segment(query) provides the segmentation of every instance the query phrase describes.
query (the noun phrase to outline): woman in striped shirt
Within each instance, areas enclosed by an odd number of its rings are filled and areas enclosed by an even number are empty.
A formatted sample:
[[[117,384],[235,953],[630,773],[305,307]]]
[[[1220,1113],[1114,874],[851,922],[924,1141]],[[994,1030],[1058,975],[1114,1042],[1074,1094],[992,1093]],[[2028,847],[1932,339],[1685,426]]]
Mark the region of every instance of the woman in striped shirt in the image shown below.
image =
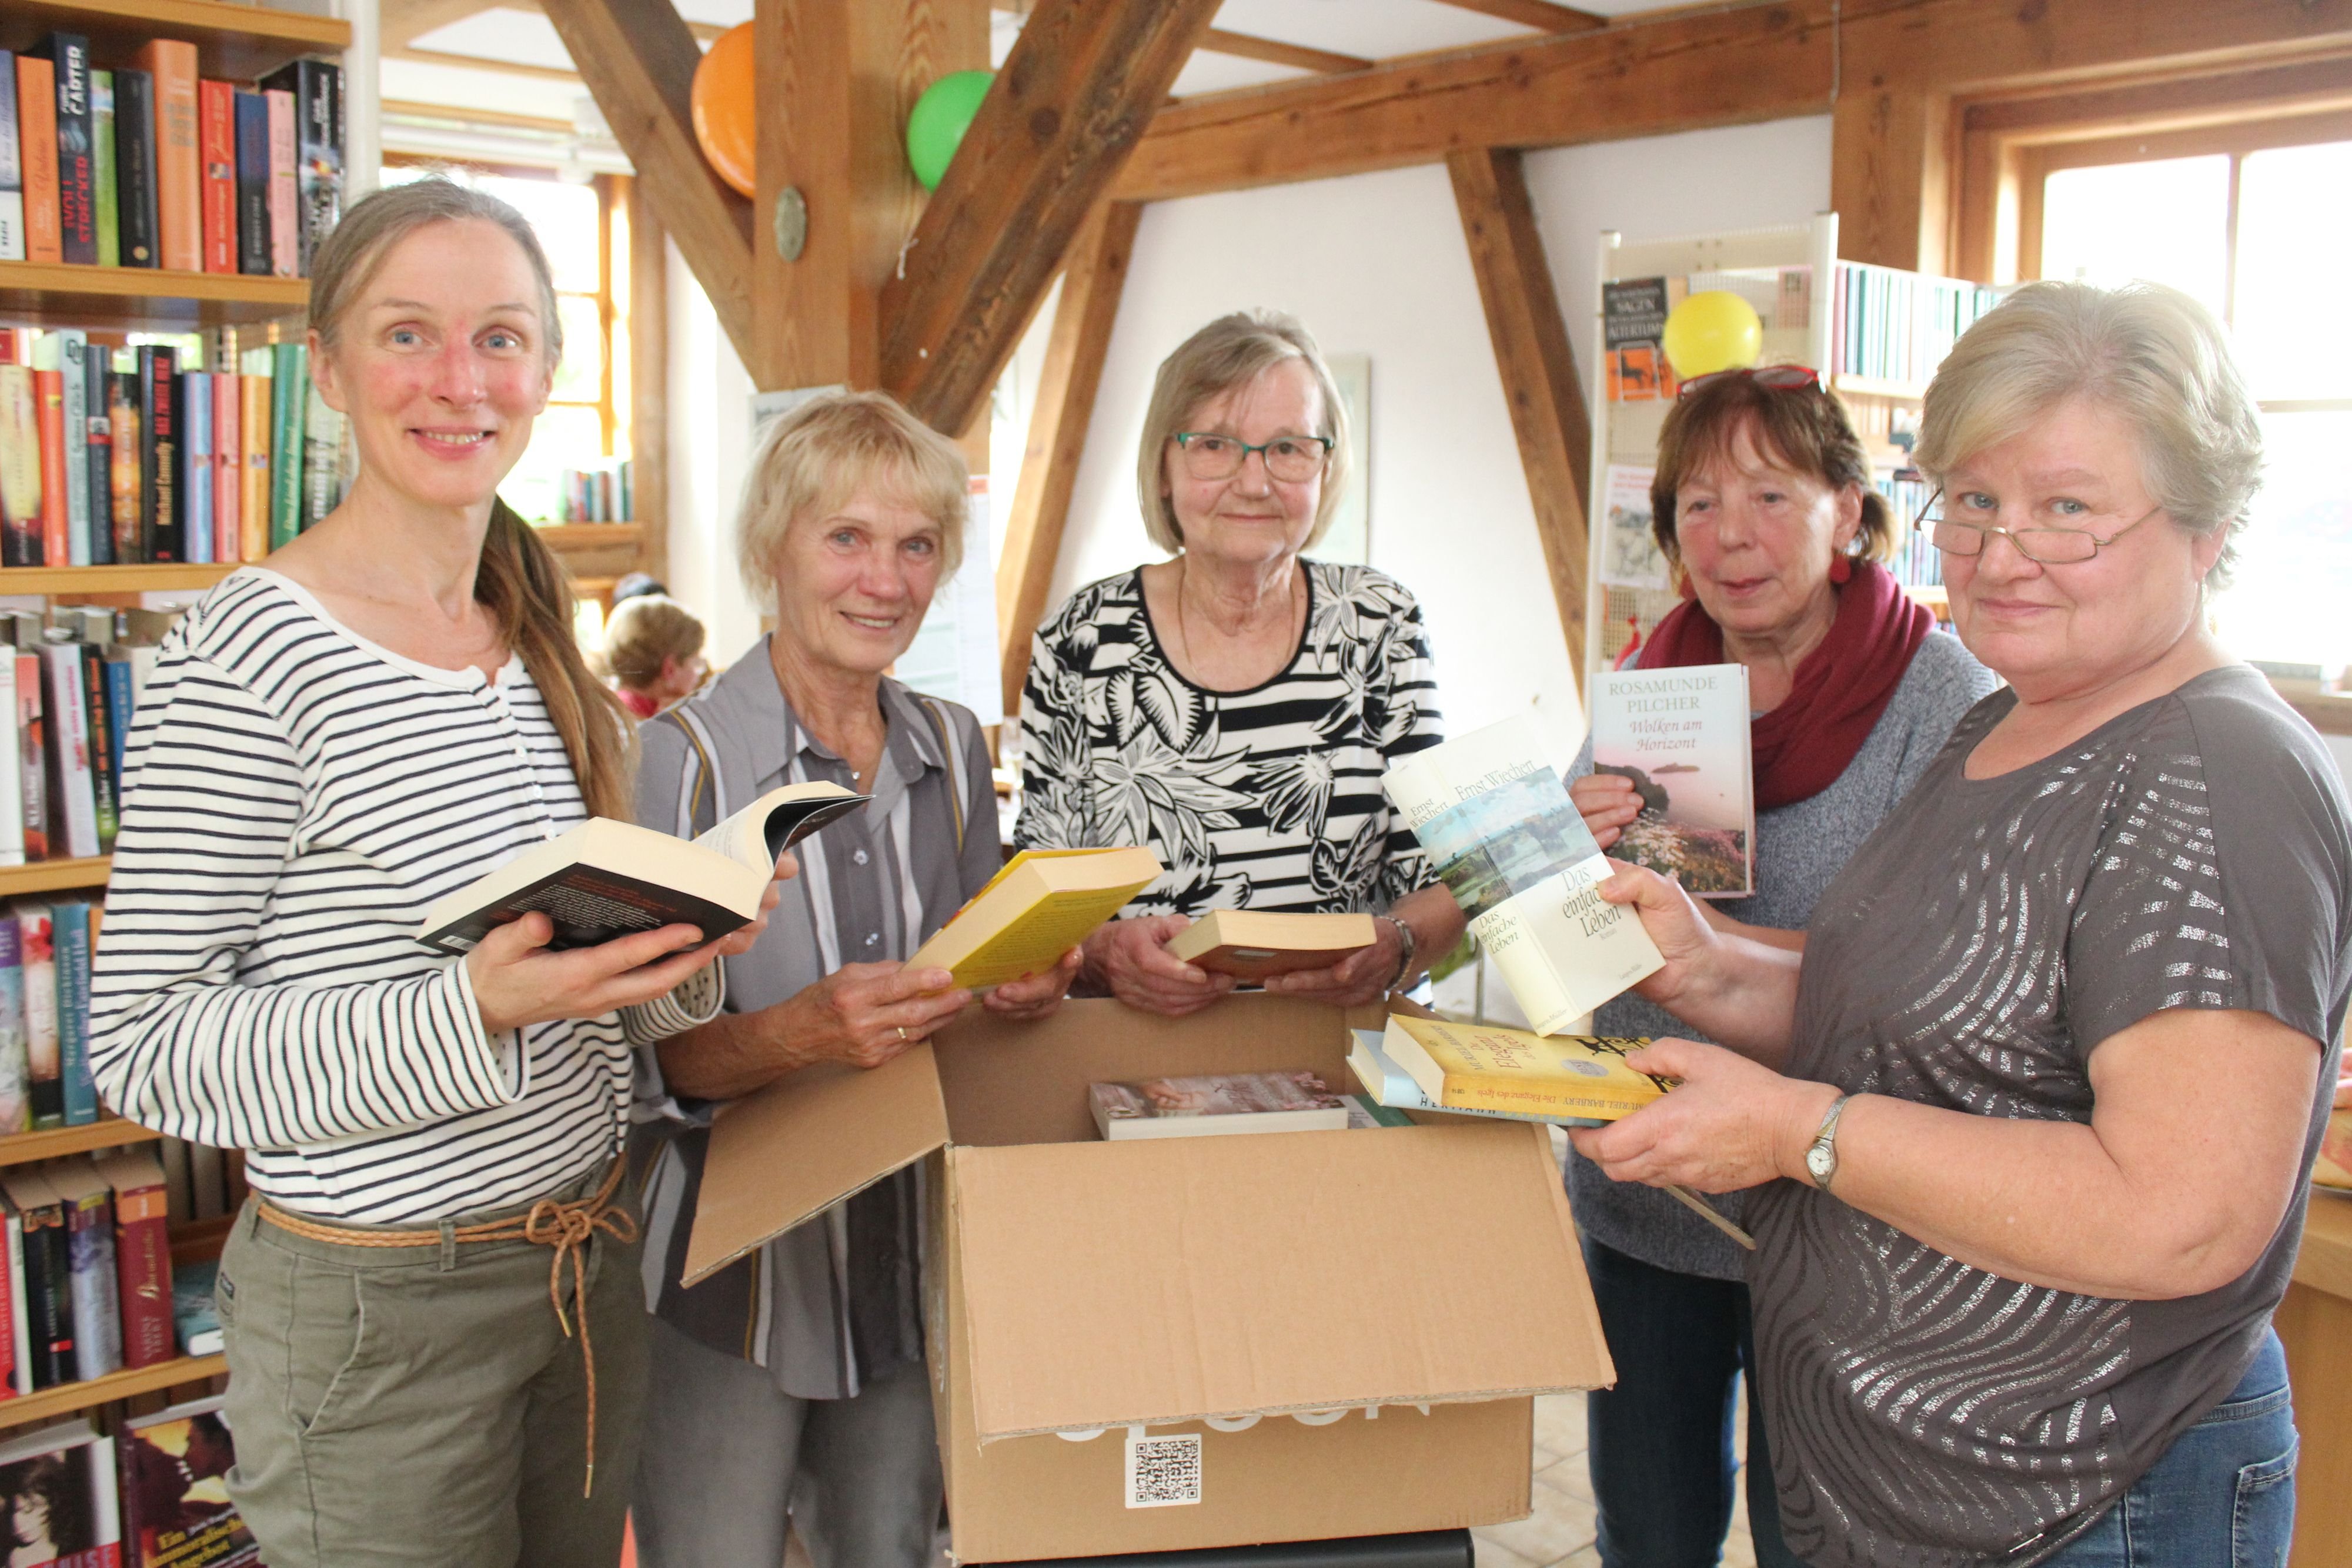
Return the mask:
[[[555,954],[543,915],[499,928],[459,961],[426,949],[413,934],[433,902],[591,815],[632,816],[627,727],[571,640],[569,585],[549,552],[495,496],[547,399],[562,344],[548,265],[525,220],[496,199],[436,179],[383,191],[353,205],[315,260],[309,335],[318,390],[350,419],[362,466],[346,499],[299,540],[216,586],[168,638],[138,716],[93,1001],[93,1061],[106,1099],[129,1117],[180,1138],[248,1150],[252,1197],[227,1241],[217,1284],[238,1453],[230,1490],[274,1568],[406,1563],[577,1565],[617,1561],[646,1368],[635,1221],[617,1158],[629,1117],[633,1042],[677,1031],[717,1009],[712,956],[747,949],[759,926],[714,946],[682,925]]]

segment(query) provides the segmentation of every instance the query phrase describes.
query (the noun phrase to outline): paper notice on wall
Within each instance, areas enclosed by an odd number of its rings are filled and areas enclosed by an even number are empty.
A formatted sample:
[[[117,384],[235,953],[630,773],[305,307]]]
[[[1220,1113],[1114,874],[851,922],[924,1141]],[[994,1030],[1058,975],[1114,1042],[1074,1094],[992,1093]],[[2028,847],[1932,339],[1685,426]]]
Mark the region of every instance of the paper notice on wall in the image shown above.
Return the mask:
[[[1004,719],[994,580],[991,567],[994,558],[988,476],[972,477],[963,558],[957,573],[939,587],[919,632],[892,671],[894,677],[914,690],[970,707],[982,727],[1001,724]]]
[[[1603,499],[1603,550],[1600,578],[1604,585],[1664,590],[1671,586],[1668,565],[1653,535],[1654,510],[1650,491],[1655,469],[1641,465],[1611,465],[1606,471]]]

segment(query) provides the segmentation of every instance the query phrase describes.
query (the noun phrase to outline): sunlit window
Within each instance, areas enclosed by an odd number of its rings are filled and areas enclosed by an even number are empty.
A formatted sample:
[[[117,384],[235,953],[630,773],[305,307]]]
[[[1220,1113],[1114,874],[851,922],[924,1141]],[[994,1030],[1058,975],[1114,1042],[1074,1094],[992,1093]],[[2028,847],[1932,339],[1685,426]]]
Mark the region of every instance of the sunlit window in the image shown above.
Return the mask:
[[[601,181],[584,183],[445,166],[396,166],[384,169],[385,183],[395,183],[437,172],[495,194],[516,207],[530,221],[551,263],[564,343],[548,408],[536,423],[530,445],[500,488],[500,495],[520,516],[535,521],[560,522],[565,516],[564,472],[608,469],[628,456],[625,376],[614,373],[627,353],[625,321],[614,302],[625,298],[626,219]]]
[[[2230,324],[2238,359],[2263,412],[2266,462],[2264,482],[2242,536],[2236,582],[2214,600],[2216,625],[2233,652],[2258,660],[2327,665],[2352,663],[2352,314],[2335,306],[2325,280],[2330,262],[2352,246],[2352,210],[2341,197],[2352,185],[2352,141],[2251,149],[2062,169],[2050,172],[2044,184],[2040,277],[2115,283],[2138,278],[2170,284],[2203,300]]]

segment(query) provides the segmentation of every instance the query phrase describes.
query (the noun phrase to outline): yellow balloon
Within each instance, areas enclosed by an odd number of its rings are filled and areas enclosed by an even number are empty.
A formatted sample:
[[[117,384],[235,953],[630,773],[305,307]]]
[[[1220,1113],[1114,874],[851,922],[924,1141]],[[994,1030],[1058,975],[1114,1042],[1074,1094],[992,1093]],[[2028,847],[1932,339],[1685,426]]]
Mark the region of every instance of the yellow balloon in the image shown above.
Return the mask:
[[[1712,290],[1691,294],[1670,312],[1664,323],[1662,346],[1677,378],[1687,380],[1721,371],[1753,367],[1762,353],[1762,325],[1755,309],[1745,298],[1730,291]]]

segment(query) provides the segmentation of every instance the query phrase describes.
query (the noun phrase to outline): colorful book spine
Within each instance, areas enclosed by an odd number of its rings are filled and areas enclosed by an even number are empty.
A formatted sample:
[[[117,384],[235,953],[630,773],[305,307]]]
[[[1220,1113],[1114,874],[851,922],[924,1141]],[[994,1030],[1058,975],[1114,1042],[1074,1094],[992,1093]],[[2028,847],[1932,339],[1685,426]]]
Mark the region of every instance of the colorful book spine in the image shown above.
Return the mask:
[[[98,1103],[89,1051],[89,993],[91,956],[90,904],[68,898],[52,905],[53,947],[56,969],[58,1020],[65,1122],[67,1125],[86,1125],[97,1121]]]
[[[194,44],[171,39],[154,39],[139,51],[133,63],[152,75],[156,159],[154,162],[160,266],[170,270],[204,271],[203,207],[196,49]]]
[[[270,225],[270,149],[269,110],[267,99],[258,92],[237,91],[234,95],[234,116],[238,253],[238,271],[250,276],[270,276],[273,271],[273,249]]]
[[[27,1171],[7,1182],[22,1220],[28,1323],[32,1353],[32,1387],[41,1389],[72,1381],[76,1376],[69,1257],[62,1202],[37,1171]]]
[[[214,516],[213,559],[215,562],[234,562],[240,559],[244,455],[241,440],[241,379],[231,370],[215,370],[211,378],[213,396],[212,424],[213,469],[212,497]]]
[[[112,486],[111,350],[101,344],[85,344],[83,350],[85,404],[84,441],[86,455],[85,479],[88,516],[87,534],[92,564],[111,564],[114,560]]]
[[[329,62],[307,59],[292,62],[262,81],[262,89],[282,89],[293,93],[297,129],[298,264],[300,276],[310,276],[313,253],[339,221],[343,174],[343,113],[341,68]]]
[[[62,485],[65,498],[68,565],[86,566],[92,563],[89,482],[87,362],[88,348],[86,333],[76,329],[55,330],[61,390]]]
[[[0,565],[21,567],[44,565],[40,518],[43,502],[37,396],[31,368],[18,363],[0,364]]]
[[[238,256],[236,131],[233,87],[226,81],[205,79],[198,83],[199,151],[202,182],[202,218],[204,239],[204,270],[212,273],[236,273]]]
[[[212,562],[214,543],[212,425],[213,394],[209,371],[191,371],[181,374],[180,392],[184,559],[193,563],[206,564]]]
[[[177,408],[177,354],[172,348],[144,344],[138,349],[142,394],[142,487],[144,510],[143,559],[150,562],[176,562],[184,559],[181,528],[184,511],[179,485],[181,432]]]
[[[108,375],[110,508],[113,535],[113,560],[127,565],[145,560],[143,489],[142,474],[142,428],[138,373],[115,370]]]
[[[294,94],[280,88],[265,91],[268,122],[268,192],[272,273],[280,277],[300,277],[300,234],[297,170],[298,150]]]
[[[87,1381],[119,1370],[121,1364],[118,1276],[110,1192],[83,1160],[83,1169],[60,1172],[74,1186],[62,1201],[68,1279],[74,1326],[74,1368],[77,1378]]]
[[[47,776],[42,661],[37,653],[19,649],[14,658],[17,724],[19,792],[24,827],[24,856],[28,862],[49,858],[51,814]]]
[[[122,1154],[101,1162],[99,1169],[113,1190],[117,1283],[121,1314],[122,1365],[134,1368],[167,1362],[175,1356],[167,1195],[161,1166],[151,1155]]]
[[[17,866],[25,863],[23,783],[15,759],[21,754],[17,729],[19,719],[15,692],[16,663],[13,648],[0,648],[0,866]],[[16,1130],[5,1124],[5,1117],[0,1115],[0,1133]],[[0,1027],[5,1027],[5,1009],[0,1009]]]
[[[107,650],[102,664],[107,702],[108,746],[119,795],[125,784],[124,763],[129,728],[135,710],[135,676],[129,652],[119,647]]]
[[[47,643],[40,650],[45,674],[44,698],[50,716],[51,774],[64,852],[70,858],[93,858],[100,853],[95,800],[95,783],[89,749],[90,727],[84,692],[80,645],[71,643]]]
[[[239,559],[257,562],[270,551],[271,486],[272,352],[268,347],[247,351],[238,382],[241,393],[240,427],[243,451],[242,496],[240,502],[241,536]]]
[[[314,381],[307,381],[307,404],[303,435],[302,475],[302,530],[317,526],[341,502],[342,483],[341,451],[345,423],[342,415],[329,405]]]
[[[16,75],[14,52],[0,49],[0,260],[26,260],[24,180],[16,108]]]
[[[65,1103],[57,1009],[57,978],[50,910],[46,904],[29,904],[16,905],[13,915],[18,929],[25,1013],[31,1121],[35,1129],[50,1129],[65,1125]]]
[[[273,345],[272,402],[272,470],[269,543],[273,550],[290,543],[302,530],[303,486],[302,483],[303,434],[309,382],[307,345],[299,343]]]
[[[29,1131],[32,1125],[29,1094],[29,1062],[26,1041],[23,964],[16,923],[12,919],[0,918],[0,1134]]]
[[[105,650],[89,643],[75,643],[81,656],[83,689],[89,732],[99,853],[111,853],[119,828],[120,776],[105,672]]]
[[[43,559],[47,564],[62,565],[69,561],[69,517],[65,480],[67,467],[63,378],[58,367],[55,340],[46,337],[36,346],[37,362],[33,372],[39,423],[39,455],[42,491],[41,530]]]
[[[152,73],[124,68],[114,71],[116,196],[121,265],[152,269],[160,265],[158,198],[155,177],[157,151]]]
[[[55,73],[50,60],[21,53],[16,57],[17,125],[26,211],[26,259],[37,263],[57,263],[63,260],[58,183],[58,155],[56,128]]]
[[[7,1392],[17,1396],[33,1393],[32,1371],[33,1359],[27,1308],[26,1280],[24,1260],[24,1229],[21,1216],[4,1196],[0,1196],[0,1211],[5,1211],[5,1242],[6,1249],[5,1273],[9,1295],[9,1315],[4,1325],[10,1342],[12,1364]]]
[[[89,97],[94,190],[94,219],[97,234],[97,264],[109,267],[120,265],[119,195],[116,169],[113,72],[100,70],[91,70]]]
[[[47,43],[55,91],[55,128],[61,258],[68,264],[95,265],[98,259],[95,206],[96,183],[89,99],[90,50],[85,36],[55,32]]]

